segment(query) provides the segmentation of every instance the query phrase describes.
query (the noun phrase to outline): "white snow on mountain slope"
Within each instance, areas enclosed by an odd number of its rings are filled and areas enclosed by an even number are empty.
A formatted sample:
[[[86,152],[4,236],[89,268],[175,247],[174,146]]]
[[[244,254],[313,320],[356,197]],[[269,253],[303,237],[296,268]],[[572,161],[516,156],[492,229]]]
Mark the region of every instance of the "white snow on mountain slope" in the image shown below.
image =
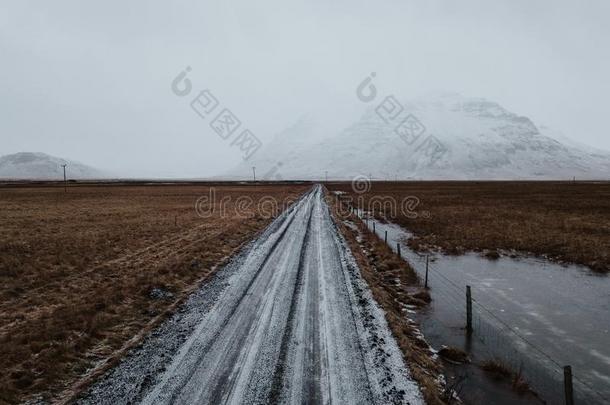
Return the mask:
[[[21,152],[0,157],[0,178],[7,179],[25,179],[48,180],[63,180],[63,170],[62,165],[67,164],[66,172],[68,179],[82,179],[103,178],[108,176],[99,170],[80,163],[52,156],[42,153]]]
[[[437,97],[399,103],[405,108],[394,120],[385,114],[386,122],[380,116],[384,110],[375,110],[378,104],[372,107],[355,123],[336,134],[321,141],[309,142],[308,138],[317,127],[313,121],[302,121],[280,133],[250,160],[232,171],[231,175],[247,175],[251,166],[256,166],[261,178],[272,179],[310,179],[323,178],[327,170],[329,178],[348,179],[360,174],[379,179],[563,179],[610,179],[610,153],[555,138],[553,132],[545,128],[541,131],[530,119],[508,111],[496,103],[480,98],[468,98],[455,94]],[[417,118],[413,127],[402,131],[403,138],[394,130],[409,115]],[[407,123],[414,122],[411,117]]]

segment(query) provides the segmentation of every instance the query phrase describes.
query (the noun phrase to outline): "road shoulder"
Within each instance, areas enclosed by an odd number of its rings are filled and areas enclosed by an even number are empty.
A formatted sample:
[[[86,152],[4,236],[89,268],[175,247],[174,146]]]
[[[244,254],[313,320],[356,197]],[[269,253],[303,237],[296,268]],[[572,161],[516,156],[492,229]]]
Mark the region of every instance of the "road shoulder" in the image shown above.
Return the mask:
[[[326,192],[326,200],[337,228],[346,241],[353,254],[362,276],[368,285],[373,297],[384,312],[387,323],[402,352],[405,362],[408,366],[415,381],[419,384],[426,403],[435,405],[448,403],[445,398],[447,396],[442,367],[433,351],[426,341],[415,323],[408,317],[408,312],[427,304],[420,298],[421,288],[414,272],[404,261],[398,259],[394,253],[380,240],[369,232],[356,215],[350,213],[345,208],[338,209],[339,200]]]

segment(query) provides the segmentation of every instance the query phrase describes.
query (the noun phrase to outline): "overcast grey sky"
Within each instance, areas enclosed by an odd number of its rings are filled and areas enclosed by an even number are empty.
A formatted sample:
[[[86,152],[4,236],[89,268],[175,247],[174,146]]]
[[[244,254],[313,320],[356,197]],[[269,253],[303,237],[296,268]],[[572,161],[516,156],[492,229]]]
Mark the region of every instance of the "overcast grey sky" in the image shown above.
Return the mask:
[[[535,123],[550,126],[579,141],[610,150],[607,122],[610,90],[610,1],[544,1],[522,0],[490,1],[359,1],[351,0],[255,1],[44,1],[4,0],[0,5],[0,155],[22,151],[40,151],[132,175],[205,176],[225,171],[240,161],[242,155],[220,138],[190,109],[187,98],[179,98],[170,91],[171,80],[188,65],[193,68],[189,75],[195,90],[209,88],[224,107],[230,108],[263,142],[307,112],[322,112],[337,126],[355,118],[361,105],[354,95],[355,86],[370,72],[377,72],[377,84],[403,98],[436,91],[454,91],[495,100],[511,111],[531,117]]]

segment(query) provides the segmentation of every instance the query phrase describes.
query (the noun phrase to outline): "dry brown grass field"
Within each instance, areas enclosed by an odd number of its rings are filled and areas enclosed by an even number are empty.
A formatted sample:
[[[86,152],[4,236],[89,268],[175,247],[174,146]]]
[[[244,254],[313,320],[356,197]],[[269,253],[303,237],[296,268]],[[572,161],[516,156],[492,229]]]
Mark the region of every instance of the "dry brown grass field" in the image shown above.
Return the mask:
[[[310,186],[304,185],[191,185],[71,185],[65,194],[61,186],[0,186],[0,355],[0,402],[15,403],[34,393],[49,395],[65,388],[85,372],[114,354],[138,333],[158,320],[200,282],[213,273],[214,267],[272,220],[265,212],[259,212],[256,205],[263,197],[270,196],[280,201],[297,197]],[[201,218],[194,209],[198,197],[208,195],[211,186],[216,190],[215,209],[210,218]],[[234,214],[238,197],[249,196],[255,204],[241,203],[240,216]],[[221,215],[220,206],[222,199],[227,215]]]
[[[362,194],[355,194],[350,183],[330,183],[326,186],[331,190],[346,192],[345,199],[350,195],[355,206],[359,200],[366,206],[373,206],[370,202],[373,197],[387,196],[399,201],[409,196],[417,197],[419,204],[413,211],[418,214],[416,218],[410,218],[398,209],[394,219],[390,208],[382,208],[379,203],[374,210],[377,217],[382,218],[386,216],[414,233],[415,237],[409,242],[415,249],[442,248],[446,253],[459,254],[469,250],[485,252],[492,257],[498,249],[509,250],[549,257],[555,260],[581,264],[600,272],[610,272],[610,182],[380,182],[373,182],[369,191]]]

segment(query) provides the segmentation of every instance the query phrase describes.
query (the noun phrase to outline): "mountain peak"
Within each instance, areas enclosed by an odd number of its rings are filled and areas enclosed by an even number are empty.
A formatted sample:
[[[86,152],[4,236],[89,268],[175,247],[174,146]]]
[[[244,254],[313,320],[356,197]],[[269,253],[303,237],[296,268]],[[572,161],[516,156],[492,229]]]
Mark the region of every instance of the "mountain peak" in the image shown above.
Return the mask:
[[[484,98],[465,97],[457,93],[446,93],[399,102],[400,107],[385,110],[380,104],[369,108],[359,120],[334,134],[312,144],[302,140],[317,137],[315,123],[298,124],[281,132],[280,140],[268,143],[248,164],[257,166],[261,173],[277,166],[278,161],[283,162],[279,174],[284,179],[311,179],[322,178],[327,170],[329,178],[351,178],[359,174],[371,174],[374,178],[463,179],[568,179],[574,178],[605,179],[610,178],[610,153],[592,151],[554,139],[548,129],[541,132],[531,119],[507,110],[498,103]],[[238,167],[232,174],[246,172],[244,167]]]

